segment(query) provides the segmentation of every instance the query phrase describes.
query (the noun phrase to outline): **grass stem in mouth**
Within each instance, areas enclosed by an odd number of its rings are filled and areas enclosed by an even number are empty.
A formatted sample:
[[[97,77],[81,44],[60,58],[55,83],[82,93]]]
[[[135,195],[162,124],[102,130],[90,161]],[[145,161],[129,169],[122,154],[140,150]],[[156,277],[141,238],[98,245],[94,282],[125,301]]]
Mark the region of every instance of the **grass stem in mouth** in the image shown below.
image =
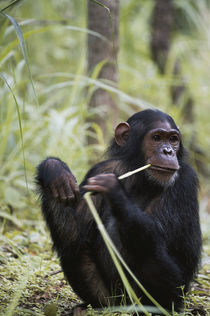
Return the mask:
[[[118,177],[119,180],[123,179],[130,176],[134,174],[150,167],[151,167],[151,164],[148,164],[144,166],[136,169],[132,171],[126,173]]]

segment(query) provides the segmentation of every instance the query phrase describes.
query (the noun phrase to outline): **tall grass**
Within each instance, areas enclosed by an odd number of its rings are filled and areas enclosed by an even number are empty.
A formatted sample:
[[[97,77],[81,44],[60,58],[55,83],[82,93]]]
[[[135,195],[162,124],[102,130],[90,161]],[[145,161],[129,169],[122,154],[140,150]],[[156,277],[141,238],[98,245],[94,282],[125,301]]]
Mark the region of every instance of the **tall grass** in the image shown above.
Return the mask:
[[[199,28],[191,34],[177,33],[173,43],[168,62],[167,73],[162,77],[150,59],[149,44],[150,35],[149,20],[154,1],[123,0],[121,4],[119,69],[120,75],[119,88],[117,89],[97,78],[101,65],[97,65],[92,74],[86,76],[86,34],[85,1],[53,1],[39,0],[37,1],[20,1],[18,7],[14,7],[12,11],[3,11],[11,17],[0,15],[1,32],[0,37],[0,177],[0,208],[1,234],[6,231],[8,222],[20,228],[25,219],[33,225],[33,221],[40,217],[34,193],[33,179],[36,165],[47,156],[58,156],[68,163],[80,182],[88,167],[94,153],[95,161],[100,160],[107,143],[99,127],[93,123],[94,132],[92,136],[98,139],[98,145],[87,146],[86,137],[89,132],[88,117],[93,114],[88,108],[88,102],[95,89],[104,88],[115,97],[118,102],[120,111],[120,119],[124,119],[137,110],[153,105],[169,113],[175,118],[183,133],[187,145],[190,141],[192,132],[197,131],[197,140],[206,153],[204,162],[208,170],[208,150],[210,143],[209,105],[210,95],[209,83],[210,55],[209,42],[210,13],[204,2],[199,3]],[[168,89],[174,81],[172,70],[177,55],[181,61],[186,83],[195,101],[195,125],[183,124],[181,109],[172,107]],[[9,316],[16,305],[25,286],[25,281],[19,283],[18,295],[13,297],[12,305],[7,310]],[[103,115],[104,107],[94,109]],[[192,13],[190,17],[196,24],[197,20]],[[112,130],[108,124],[110,137]],[[97,37],[101,34],[91,34]],[[27,177],[28,189],[26,184]]]

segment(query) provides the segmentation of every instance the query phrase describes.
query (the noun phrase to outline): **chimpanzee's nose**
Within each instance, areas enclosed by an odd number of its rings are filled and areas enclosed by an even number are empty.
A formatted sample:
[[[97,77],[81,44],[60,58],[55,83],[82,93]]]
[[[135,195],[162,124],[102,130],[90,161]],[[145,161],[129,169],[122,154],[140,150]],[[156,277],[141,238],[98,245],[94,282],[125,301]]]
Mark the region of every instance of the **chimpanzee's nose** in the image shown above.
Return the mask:
[[[171,147],[166,147],[163,149],[163,153],[166,155],[172,155],[173,152]]]

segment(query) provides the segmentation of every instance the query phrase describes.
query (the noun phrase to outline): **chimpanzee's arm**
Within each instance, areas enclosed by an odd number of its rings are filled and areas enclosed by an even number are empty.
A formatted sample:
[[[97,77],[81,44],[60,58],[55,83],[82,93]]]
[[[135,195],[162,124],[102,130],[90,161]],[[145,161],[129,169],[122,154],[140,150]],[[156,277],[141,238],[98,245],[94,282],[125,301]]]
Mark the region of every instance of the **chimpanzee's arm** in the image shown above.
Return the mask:
[[[37,173],[36,180],[42,203],[42,210],[48,226],[50,230],[54,245],[60,254],[62,250],[69,247],[68,241],[78,237],[78,227],[75,212],[71,211],[71,208],[76,206],[76,205],[79,200],[79,190],[74,176],[71,172],[67,165],[58,158],[51,157],[41,162],[41,163],[37,168]],[[70,221],[72,225],[69,225]],[[68,236],[68,239],[65,237]]]
[[[93,219],[84,200],[77,204],[79,193],[75,178],[69,169],[67,165],[57,158],[48,158],[41,163],[37,169],[37,175],[36,179],[41,198],[42,211],[50,231],[54,246],[57,251],[64,272],[68,280],[73,288],[85,302],[90,303],[94,306],[100,303],[107,304],[105,297],[110,296],[94,260],[89,254],[90,250],[88,246],[90,235],[92,231],[92,226]]]
[[[84,185],[83,188],[88,191],[97,192],[103,193],[105,197],[108,201],[110,205],[112,214],[116,219],[119,225],[118,226],[121,234],[121,228],[123,236],[129,235],[129,241],[126,247],[131,248],[134,244],[140,246],[138,247],[150,246],[148,247],[155,246],[159,229],[153,217],[146,213],[129,200],[123,188],[114,174],[101,174],[96,176],[89,179],[87,185]]]

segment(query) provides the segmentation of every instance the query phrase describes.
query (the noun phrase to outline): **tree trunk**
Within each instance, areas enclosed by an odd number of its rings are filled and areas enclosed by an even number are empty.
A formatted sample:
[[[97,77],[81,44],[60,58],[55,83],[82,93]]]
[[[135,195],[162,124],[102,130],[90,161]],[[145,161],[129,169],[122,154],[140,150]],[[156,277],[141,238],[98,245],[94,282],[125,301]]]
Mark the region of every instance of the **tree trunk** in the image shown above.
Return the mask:
[[[173,23],[175,11],[174,8],[174,0],[155,0],[155,4],[152,16],[151,29],[151,43],[150,43],[152,59],[156,64],[161,74],[165,74],[165,67],[167,62],[168,54],[170,49],[171,37],[173,30]],[[192,98],[189,94],[188,90],[184,82],[182,74],[179,60],[177,60],[174,66],[173,75],[176,82],[181,82],[177,84],[173,84],[170,88],[171,98],[173,106],[180,106],[183,101],[182,113],[183,123],[194,124],[194,102]],[[194,162],[200,172],[204,175],[205,169],[202,160],[205,155],[203,151],[197,144],[196,138],[196,133],[192,130],[189,149],[194,155]]]
[[[118,80],[118,73],[116,60],[118,49],[118,34],[119,12],[119,0],[101,0],[100,3],[109,8],[112,19],[112,23],[110,22],[110,18],[108,10],[93,1],[88,0],[88,29],[89,29],[100,34],[107,39],[107,42],[91,34],[88,35],[88,72],[91,73],[96,65],[105,59],[107,62],[102,68],[99,74],[99,79],[104,79],[110,81],[114,85],[116,85]],[[96,114],[91,120],[98,124],[102,129],[104,135],[106,135],[106,120],[112,119],[112,122],[115,123],[117,114],[117,105],[109,93],[102,89],[97,89],[92,96],[89,105],[90,108],[94,108],[98,106],[105,106],[102,116]],[[88,143],[94,143],[94,140],[89,138]],[[113,39],[114,41],[114,47],[113,44]]]
[[[151,45],[150,43],[152,57],[154,61],[158,67],[160,73],[164,74],[167,61],[168,55],[170,49],[171,37],[173,30],[173,24],[174,16],[175,12],[173,4],[173,0],[155,0],[155,4],[152,16],[152,22],[151,26],[152,28]],[[187,88],[182,79],[180,64],[178,60],[177,60],[174,67],[173,73],[175,81],[180,81],[180,84],[170,86],[171,98],[173,105],[179,106],[182,98],[183,94],[186,94]],[[193,110],[193,101],[191,97],[187,95],[183,108],[183,117],[186,122],[193,123],[194,119]]]
[[[155,4],[152,16],[152,24],[151,45],[150,43],[152,57],[154,61],[158,66],[159,70],[162,74],[165,72],[165,67],[170,47],[171,35],[172,30],[173,14],[173,0],[155,0]]]
[[[174,67],[173,71],[173,75],[175,80],[175,82],[181,82],[175,85],[173,83],[171,87],[170,86],[171,97],[173,104],[174,105],[179,106],[180,104],[180,99],[182,102],[182,97],[186,95],[184,102],[183,109],[182,118],[183,116],[183,121],[192,124],[194,123],[194,111],[193,113],[194,106],[194,102],[191,96],[189,95],[188,90],[186,86],[182,77],[181,67],[180,66],[180,62],[177,60]]]

